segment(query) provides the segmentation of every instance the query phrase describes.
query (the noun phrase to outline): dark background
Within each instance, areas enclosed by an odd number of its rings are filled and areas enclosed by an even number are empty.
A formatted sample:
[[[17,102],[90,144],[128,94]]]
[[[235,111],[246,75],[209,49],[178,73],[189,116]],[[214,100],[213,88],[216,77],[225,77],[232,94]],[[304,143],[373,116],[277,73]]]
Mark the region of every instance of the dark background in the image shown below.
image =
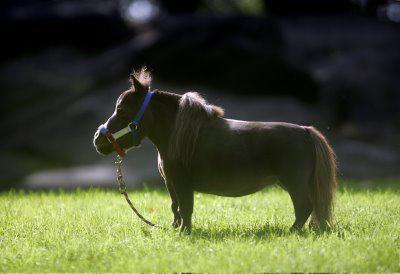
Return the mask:
[[[190,90],[200,91],[210,102],[224,107],[228,117],[251,120],[284,121],[316,126],[329,137],[337,151],[341,177],[366,180],[400,177],[400,5],[399,1],[357,0],[263,0],[214,1],[208,0],[153,0],[111,1],[69,0],[49,1],[12,0],[0,2],[1,58],[0,66],[1,118],[0,189],[16,188],[71,188],[79,186],[111,186],[114,182],[113,157],[100,157],[91,144],[94,131],[111,114],[118,95],[129,87],[128,76],[132,69],[145,65],[154,73],[154,88],[180,93]],[[125,169],[131,185],[161,183],[156,168],[156,151],[148,141],[142,147],[128,155]]]

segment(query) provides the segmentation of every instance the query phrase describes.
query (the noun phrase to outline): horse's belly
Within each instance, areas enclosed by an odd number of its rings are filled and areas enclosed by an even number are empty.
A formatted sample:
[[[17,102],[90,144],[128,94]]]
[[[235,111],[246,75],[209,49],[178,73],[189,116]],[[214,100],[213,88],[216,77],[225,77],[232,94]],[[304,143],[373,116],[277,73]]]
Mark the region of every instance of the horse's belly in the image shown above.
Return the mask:
[[[227,178],[211,178],[207,180],[203,180],[195,181],[193,185],[195,191],[205,193],[221,196],[236,197],[248,195],[256,192],[262,189],[268,185],[273,184],[277,182],[277,178],[274,176],[268,176],[263,178]]]

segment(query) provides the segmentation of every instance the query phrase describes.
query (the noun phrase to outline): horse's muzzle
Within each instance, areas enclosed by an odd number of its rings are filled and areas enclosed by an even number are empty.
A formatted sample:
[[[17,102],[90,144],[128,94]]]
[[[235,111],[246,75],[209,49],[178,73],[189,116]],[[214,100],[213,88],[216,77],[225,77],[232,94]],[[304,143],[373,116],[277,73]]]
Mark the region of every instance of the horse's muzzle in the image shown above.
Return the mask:
[[[106,137],[102,134],[101,135],[98,129],[95,133],[94,137],[93,142],[95,148],[98,153],[103,155],[107,155],[113,152],[113,148],[112,146]]]

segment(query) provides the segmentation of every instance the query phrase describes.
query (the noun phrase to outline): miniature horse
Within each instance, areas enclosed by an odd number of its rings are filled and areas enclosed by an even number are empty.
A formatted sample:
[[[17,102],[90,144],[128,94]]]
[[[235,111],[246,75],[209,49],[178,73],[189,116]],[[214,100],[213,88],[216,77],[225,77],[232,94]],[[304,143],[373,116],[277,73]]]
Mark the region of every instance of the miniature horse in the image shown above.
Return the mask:
[[[140,109],[141,115],[134,125],[134,138],[125,132],[116,137],[117,141],[112,138],[115,134],[102,134],[101,129],[95,133],[94,140],[95,149],[101,154],[107,155],[117,148],[123,153],[129,148],[139,145],[143,138],[148,137],[158,150],[158,166],[172,201],[171,208],[174,215],[173,226],[180,227],[180,231],[190,233],[195,191],[223,196],[238,197],[254,193],[277,180],[280,186],[287,190],[293,202],[295,217],[291,230],[302,228],[312,213],[312,219],[310,224],[325,228],[332,226],[333,199],[336,187],[336,165],[334,152],[322,134],[313,127],[277,122],[257,122],[243,121],[224,118],[224,110],[218,107],[207,103],[199,94],[192,92],[181,95],[160,91],[150,92],[151,76],[144,68],[131,75],[131,88],[120,95],[117,101],[115,111],[102,127],[106,132],[119,132],[130,123]]]

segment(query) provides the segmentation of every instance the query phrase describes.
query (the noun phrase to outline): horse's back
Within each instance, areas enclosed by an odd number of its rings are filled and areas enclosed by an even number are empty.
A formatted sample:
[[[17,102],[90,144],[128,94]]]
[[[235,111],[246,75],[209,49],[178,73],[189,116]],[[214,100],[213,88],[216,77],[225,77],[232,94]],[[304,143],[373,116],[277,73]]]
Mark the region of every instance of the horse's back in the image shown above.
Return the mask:
[[[304,127],[299,125],[281,122],[261,122],[245,121],[219,118],[204,126],[200,134],[197,146],[198,157],[201,153],[210,154],[221,153],[222,157],[239,155],[246,160],[254,159],[254,157],[261,156],[264,160],[267,155],[275,158],[283,153],[294,153],[303,150],[305,145],[310,144],[307,132]]]

